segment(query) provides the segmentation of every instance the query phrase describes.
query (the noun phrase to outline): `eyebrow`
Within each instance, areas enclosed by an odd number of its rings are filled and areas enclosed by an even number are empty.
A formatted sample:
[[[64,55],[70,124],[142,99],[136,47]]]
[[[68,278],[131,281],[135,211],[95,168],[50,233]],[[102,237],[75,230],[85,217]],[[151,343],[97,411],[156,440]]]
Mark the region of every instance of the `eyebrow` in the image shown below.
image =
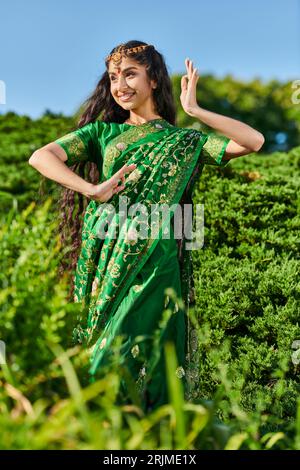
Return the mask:
[[[122,71],[124,72],[127,71],[131,69],[135,69],[138,70],[137,67],[133,66],[126,68]],[[115,72],[109,72],[109,75],[111,75],[115,74]]]

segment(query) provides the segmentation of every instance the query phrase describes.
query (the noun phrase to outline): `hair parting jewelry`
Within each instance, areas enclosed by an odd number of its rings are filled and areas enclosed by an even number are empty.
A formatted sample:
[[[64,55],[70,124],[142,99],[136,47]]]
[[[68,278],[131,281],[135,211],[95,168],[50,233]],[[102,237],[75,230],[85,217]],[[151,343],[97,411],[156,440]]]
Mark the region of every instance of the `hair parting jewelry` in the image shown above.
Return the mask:
[[[142,51],[147,48],[153,48],[154,50],[154,46],[149,44],[145,45],[138,46],[130,48],[125,48],[127,47],[123,44],[119,46],[115,52],[109,55],[105,58],[105,62],[106,61],[112,60],[114,63],[118,63],[122,57],[123,53],[130,54],[134,54]]]

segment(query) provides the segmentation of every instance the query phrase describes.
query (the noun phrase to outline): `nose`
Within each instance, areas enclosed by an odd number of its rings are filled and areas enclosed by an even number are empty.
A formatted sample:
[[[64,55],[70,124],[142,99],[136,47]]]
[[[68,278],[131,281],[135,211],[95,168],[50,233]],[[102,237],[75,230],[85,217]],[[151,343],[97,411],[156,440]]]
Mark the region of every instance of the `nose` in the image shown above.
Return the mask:
[[[117,83],[116,88],[118,92],[122,92],[127,90],[128,88],[125,77],[120,74],[117,79]]]

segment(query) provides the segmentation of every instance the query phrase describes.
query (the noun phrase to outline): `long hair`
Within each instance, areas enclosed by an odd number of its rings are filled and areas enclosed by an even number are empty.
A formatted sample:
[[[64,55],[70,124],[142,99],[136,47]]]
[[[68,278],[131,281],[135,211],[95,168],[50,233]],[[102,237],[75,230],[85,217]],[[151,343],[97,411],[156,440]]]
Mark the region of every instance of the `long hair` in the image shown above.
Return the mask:
[[[131,58],[139,64],[145,66],[147,78],[155,81],[157,85],[153,92],[153,100],[156,113],[171,124],[176,125],[176,109],[171,80],[169,76],[163,55],[151,46],[131,55],[127,54],[126,49],[148,44],[137,40],[132,40],[114,47],[109,55],[122,49],[122,54]],[[59,201],[60,207],[60,221],[58,229],[62,246],[69,245],[70,249],[69,255],[63,257],[59,270],[60,275],[66,272],[73,273],[76,267],[81,241],[82,222],[87,203],[83,195],[63,187],[61,197]],[[130,117],[130,112],[122,108],[114,99],[110,91],[110,80],[108,72],[109,59],[105,59],[106,69],[97,84],[95,89],[82,106],[83,111],[79,117],[77,127],[80,128],[100,118],[104,122],[122,123]],[[87,181],[96,184],[99,180],[99,173],[95,163],[86,161],[74,164],[71,169]],[[73,294],[74,286],[71,282],[70,298]],[[75,212],[77,198],[77,208]]]

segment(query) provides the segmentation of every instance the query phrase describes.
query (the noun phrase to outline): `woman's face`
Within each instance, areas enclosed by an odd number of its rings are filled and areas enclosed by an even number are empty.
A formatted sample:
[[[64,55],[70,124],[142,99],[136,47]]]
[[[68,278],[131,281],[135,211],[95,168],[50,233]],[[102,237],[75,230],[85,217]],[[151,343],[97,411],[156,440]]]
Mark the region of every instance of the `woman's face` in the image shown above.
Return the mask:
[[[129,110],[140,109],[146,105],[152,104],[152,91],[155,86],[155,82],[148,79],[145,66],[141,65],[129,58],[123,56],[121,63],[116,66],[111,60],[108,68],[109,78],[110,76],[111,93],[116,102],[124,109]]]

